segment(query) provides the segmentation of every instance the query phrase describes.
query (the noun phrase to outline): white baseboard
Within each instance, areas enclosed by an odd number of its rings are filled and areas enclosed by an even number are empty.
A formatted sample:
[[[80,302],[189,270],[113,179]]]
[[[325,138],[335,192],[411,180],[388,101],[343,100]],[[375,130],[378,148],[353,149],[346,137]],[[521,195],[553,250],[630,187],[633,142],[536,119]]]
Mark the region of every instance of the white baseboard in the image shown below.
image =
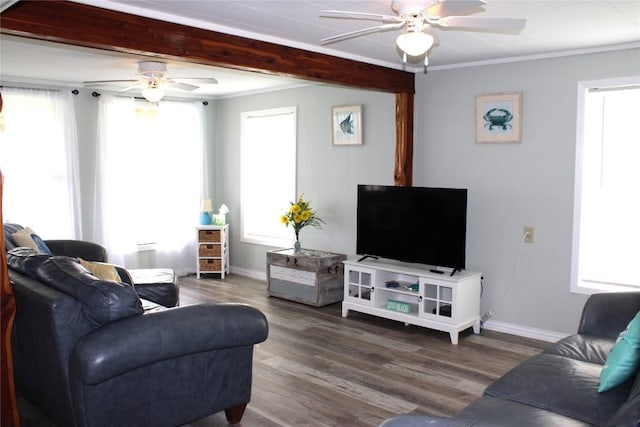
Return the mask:
[[[482,327],[488,330],[510,334],[539,340],[549,342],[555,342],[569,335],[568,334],[523,326],[521,325],[491,320],[487,320]]]
[[[230,273],[236,274],[252,278],[257,280],[261,280],[266,282],[267,278],[266,277],[266,272],[262,272],[253,270],[246,269],[232,266],[230,266]]]

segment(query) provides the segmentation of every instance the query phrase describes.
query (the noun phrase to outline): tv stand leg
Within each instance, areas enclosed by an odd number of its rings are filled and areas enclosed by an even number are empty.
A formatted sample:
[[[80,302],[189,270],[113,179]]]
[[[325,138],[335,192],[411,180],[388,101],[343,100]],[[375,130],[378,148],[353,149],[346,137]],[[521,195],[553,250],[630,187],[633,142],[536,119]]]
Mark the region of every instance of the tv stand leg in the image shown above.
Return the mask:
[[[451,343],[454,345],[457,345],[458,343],[458,332],[456,331],[452,331],[448,334],[450,334]]]
[[[473,325],[473,330],[474,334],[480,334],[481,324],[480,320],[476,320]]]
[[[345,318],[349,315],[348,314],[349,309],[345,307],[342,307],[342,317]]]

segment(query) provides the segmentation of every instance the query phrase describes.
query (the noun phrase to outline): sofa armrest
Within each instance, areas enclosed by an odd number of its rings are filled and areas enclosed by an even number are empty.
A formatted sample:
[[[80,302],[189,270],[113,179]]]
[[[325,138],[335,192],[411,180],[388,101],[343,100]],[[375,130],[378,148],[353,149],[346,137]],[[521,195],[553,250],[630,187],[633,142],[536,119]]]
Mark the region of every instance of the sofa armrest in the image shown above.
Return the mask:
[[[619,333],[625,329],[627,325],[640,309],[640,292],[613,292],[611,293],[601,293],[591,295],[584,306],[578,330],[579,334],[599,336],[615,338]]]
[[[45,243],[54,255],[59,255],[73,257],[79,257],[87,261],[103,262],[107,262],[107,252],[104,247],[96,243],[77,240],[45,240]]]
[[[246,304],[202,304],[170,309],[130,318],[112,323],[93,332],[79,340],[71,355],[69,366],[70,374],[85,384],[98,384],[124,373],[156,362],[196,353],[235,347],[251,346],[265,340],[268,333],[268,323],[262,312]]]
[[[128,270],[123,267],[117,265],[113,265],[121,279],[122,282],[134,286],[133,280]]]

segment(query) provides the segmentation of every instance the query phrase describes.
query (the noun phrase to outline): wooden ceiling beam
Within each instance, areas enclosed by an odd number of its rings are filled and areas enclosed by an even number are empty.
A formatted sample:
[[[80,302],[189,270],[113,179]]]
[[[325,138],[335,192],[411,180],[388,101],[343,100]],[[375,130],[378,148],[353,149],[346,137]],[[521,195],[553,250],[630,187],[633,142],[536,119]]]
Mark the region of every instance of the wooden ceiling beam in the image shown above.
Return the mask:
[[[2,13],[0,31],[2,33],[87,47],[196,63],[312,80],[394,93],[414,93],[414,74],[408,72],[262,41],[183,25],[67,1],[25,1],[17,3]]]

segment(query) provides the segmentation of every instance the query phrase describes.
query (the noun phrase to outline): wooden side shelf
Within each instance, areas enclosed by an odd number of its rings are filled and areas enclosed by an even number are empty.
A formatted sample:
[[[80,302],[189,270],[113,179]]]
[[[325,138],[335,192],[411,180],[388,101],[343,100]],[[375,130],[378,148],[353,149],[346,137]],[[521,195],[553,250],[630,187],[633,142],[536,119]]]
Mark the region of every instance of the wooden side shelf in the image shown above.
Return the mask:
[[[201,274],[208,273],[215,273],[220,274],[223,280],[229,272],[229,248],[228,239],[229,225],[218,226],[210,225],[208,226],[200,226],[196,227],[197,262],[197,279]]]

